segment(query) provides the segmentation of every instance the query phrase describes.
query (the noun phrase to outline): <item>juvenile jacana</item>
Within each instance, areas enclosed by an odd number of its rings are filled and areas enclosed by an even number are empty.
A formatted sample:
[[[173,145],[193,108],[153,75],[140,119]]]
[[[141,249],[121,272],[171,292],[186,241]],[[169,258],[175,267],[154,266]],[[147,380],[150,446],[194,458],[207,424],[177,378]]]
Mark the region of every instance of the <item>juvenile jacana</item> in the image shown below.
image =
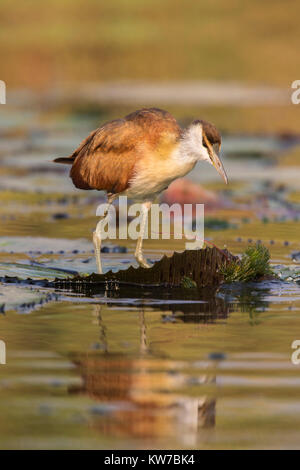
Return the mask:
[[[149,267],[142,253],[142,241],[148,212],[154,199],[174,180],[190,172],[198,161],[206,161],[212,164],[227,183],[227,176],[218,154],[221,146],[221,137],[214,125],[203,120],[195,120],[186,129],[182,130],[173,116],[164,110],[154,108],[138,110],[121,119],[114,120],[105,124],[92,132],[69,157],[55,159],[54,162],[71,164],[70,177],[77,188],[88,190],[106,190],[109,205],[120,195],[124,195],[133,200],[142,203],[142,218],[139,237],[136,244],[135,258],[142,267]],[[93,235],[98,272],[102,273],[100,254],[101,240],[101,220],[97,225]]]

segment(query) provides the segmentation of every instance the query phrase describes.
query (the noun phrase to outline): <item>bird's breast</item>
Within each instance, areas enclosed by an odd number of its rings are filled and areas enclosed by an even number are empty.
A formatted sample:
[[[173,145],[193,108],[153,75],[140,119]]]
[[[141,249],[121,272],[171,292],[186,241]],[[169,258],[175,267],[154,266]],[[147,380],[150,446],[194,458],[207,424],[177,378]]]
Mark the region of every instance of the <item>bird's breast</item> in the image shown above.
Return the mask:
[[[179,177],[183,176],[193,169],[196,162],[186,161],[181,161],[177,159],[173,159],[171,154],[168,158],[159,158],[155,155],[151,155],[138,162],[134,175],[130,182],[129,187],[126,192],[127,196],[133,199],[140,200],[151,199],[167,188],[172,181]]]

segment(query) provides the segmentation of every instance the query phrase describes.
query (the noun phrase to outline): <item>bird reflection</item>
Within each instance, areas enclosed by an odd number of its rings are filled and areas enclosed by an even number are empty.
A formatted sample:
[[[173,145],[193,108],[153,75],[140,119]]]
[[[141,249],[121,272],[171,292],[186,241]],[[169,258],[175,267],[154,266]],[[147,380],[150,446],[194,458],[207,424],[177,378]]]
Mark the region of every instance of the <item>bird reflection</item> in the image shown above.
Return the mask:
[[[90,397],[95,401],[106,405],[108,411],[91,417],[90,425],[103,435],[147,439],[152,441],[159,440],[177,439],[183,445],[193,446],[198,442],[200,430],[214,429],[215,424],[216,402],[214,395],[214,391],[216,379],[214,369],[216,364],[212,360],[206,374],[202,372],[194,377],[184,370],[190,367],[188,363],[153,357],[148,343],[147,334],[146,314],[142,308],[139,312],[140,334],[139,353],[134,358],[119,354],[110,353],[108,339],[110,335],[103,322],[102,305],[97,303],[94,307],[93,318],[99,326],[99,338],[101,342],[101,353],[92,352],[73,359],[79,370],[82,380],[82,386],[69,388],[70,393],[84,394]],[[192,386],[194,391],[198,388],[205,391],[196,396],[190,396],[189,391]]]
[[[162,323],[168,321],[179,323],[211,323],[224,321],[234,309],[249,313],[249,321],[257,320],[260,314],[269,305],[264,299],[269,289],[259,289],[236,286],[219,290],[196,290],[186,293],[182,300],[182,292],[155,292],[155,298],[152,292],[139,292],[139,297],[126,289],[126,298],[134,298],[139,320],[139,352],[133,356],[128,353],[112,353],[109,346],[115,342],[113,327],[108,331],[104,319],[103,310],[108,306],[124,306],[122,288],[116,292],[108,290],[99,298],[102,302],[94,305],[93,321],[99,328],[99,350],[73,357],[82,379],[82,385],[78,388],[70,388],[70,393],[85,394],[102,405],[101,412],[91,417],[90,424],[102,434],[115,437],[138,438],[151,443],[177,441],[184,446],[195,446],[210,439],[216,423],[216,373],[218,362],[222,357],[210,359],[196,368],[190,362],[182,360],[177,361],[155,355],[148,340],[147,315],[149,308],[160,311]]]

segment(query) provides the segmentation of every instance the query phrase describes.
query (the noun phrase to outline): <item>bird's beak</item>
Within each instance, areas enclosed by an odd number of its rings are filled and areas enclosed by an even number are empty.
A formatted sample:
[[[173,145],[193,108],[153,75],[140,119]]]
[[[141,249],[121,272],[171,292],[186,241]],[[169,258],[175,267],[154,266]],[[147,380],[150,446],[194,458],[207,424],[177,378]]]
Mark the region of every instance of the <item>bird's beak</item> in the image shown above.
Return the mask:
[[[213,148],[212,146],[210,150],[209,148],[209,153],[211,160],[212,164],[224,180],[226,184],[228,184],[228,180],[226,172],[218,154]]]
[[[228,180],[226,172],[222,163],[219,156],[220,145],[217,152],[214,148],[210,143],[207,138],[205,134],[204,133],[204,137],[208,151],[211,161],[212,164],[224,180],[227,185],[228,181]]]

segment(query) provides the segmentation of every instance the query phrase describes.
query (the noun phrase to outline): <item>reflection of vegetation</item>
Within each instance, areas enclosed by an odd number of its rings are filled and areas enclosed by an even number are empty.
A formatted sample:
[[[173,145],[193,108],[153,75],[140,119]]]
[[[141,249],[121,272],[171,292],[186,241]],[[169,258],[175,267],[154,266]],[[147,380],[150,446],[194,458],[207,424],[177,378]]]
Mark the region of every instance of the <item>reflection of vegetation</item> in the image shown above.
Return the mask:
[[[196,282],[191,279],[190,277],[186,276],[185,275],[182,279],[181,283],[181,287],[186,288],[197,288],[197,286]]]
[[[269,294],[270,290],[268,287],[264,288],[253,288],[253,285],[245,284],[233,284],[222,287],[221,294],[224,295],[224,303],[231,304],[233,303],[238,305],[241,312],[249,314],[249,323],[252,325],[256,325],[260,323],[259,317],[269,306],[269,301],[264,300],[267,294]]]
[[[267,276],[275,276],[269,264],[270,258],[270,254],[267,248],[259,243],[254,246],[249,246],[242,255],[241,260],[232,260],[230,264],[222,268],[222,272],[225,282],[247,282],[261,279]]]
[[[249,314],[249,323],[252,325],[256,325],[260,323],[259,317],[262,312],[268,307],[269,303],[263,300],[263,298],[268,290],[250,290],[249,288],[245,290],[242,290],[240,294],[237,298],[240,306],[241,311]]]

